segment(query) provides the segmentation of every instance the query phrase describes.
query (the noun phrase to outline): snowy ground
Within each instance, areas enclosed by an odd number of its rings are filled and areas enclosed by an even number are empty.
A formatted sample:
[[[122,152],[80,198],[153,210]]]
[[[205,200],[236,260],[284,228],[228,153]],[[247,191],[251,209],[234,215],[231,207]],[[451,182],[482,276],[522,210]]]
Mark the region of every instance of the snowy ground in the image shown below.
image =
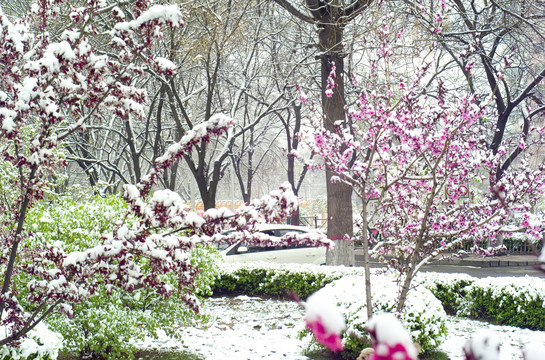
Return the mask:
[[[184,328],[183,343],[164,338],[159,341],[151,341],[141,344],[141,348],[155,348],[163,350],[183,350],[200,355],[205,359],[251,360],[260,359],[308,360],[309,358],[301,354],[303,342],[297,339],[297,332],[304,327],[302,311],[296,303],[289,301],[267,300],[254,297],[241,296],[234,298],[225,297],[208,299],[202,311],[213,317],[207,328]],[[530,341],[545,344],[545,332],[525,330],[513,327],[496,326],[481,322],[451,317],[448,322],[449,335],[440,349],[448,354],[452,360],[464,360],[461,348],[467,339],[475,332],[481,329],[488,329],[495,332],[502,342],[501,360],[521,359],[520,348]]]

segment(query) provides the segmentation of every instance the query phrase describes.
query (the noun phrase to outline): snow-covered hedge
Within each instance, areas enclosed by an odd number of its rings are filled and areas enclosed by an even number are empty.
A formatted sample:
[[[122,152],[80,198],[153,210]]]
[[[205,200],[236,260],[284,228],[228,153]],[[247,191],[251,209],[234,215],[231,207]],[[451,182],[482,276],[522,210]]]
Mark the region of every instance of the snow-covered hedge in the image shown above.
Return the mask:
[[[62,347],[62,336],[59,334],[48,329],[46,325],[40,322],[34,329],[30,331],[27,338],[23,339],[18,347],[0,346],[0,360],[13,360],[26,359],[47,360],[56,359],[58,355],[59,351]],[[5,330],[0,327],[0,331]]]
[[[415,281],[420,284],[412,294],[417,297],[424,292],[421,287],[430,290],[420,304],[426,304],[429,299],[434,307],[436,297],[448,314],[483,319],[495,323],[545,331],[545,280],[530,277],[522,278],[492,278],[478,279],[465,274],[420,273]],[[363,276],[363,268],[353,268],[307,265],[260,263],[246,264],[222,264],[219,269],[220,277],[213,286],[214,293],[231,292],[238,292],[255,295],[264,295],[285,297],[290,289],[303,299],[338,279],[354,275]],[[421,308],[417,311],[407,310],[411,317],[405,320],[413,323],[405,324],[412,333],[424,350],[433,348],[442,331],[439,320],[434,318],[435,310],[431,315],[431,319],[426,316],[420,316]],[[374,301],[387,307],[387,293],[392,300],[397,292],[396,288],[373,286]],[[351,307],[364,306],[363,280],[354,291],[362,291],[357,295],[344,292],[342,296],[348,301],[354,301]],[[347,319],[351,328],[361,327],[361,319],[355,316],[356,311],[350,310],[350,315]]]
[[[430,291],[423,287],[417,287],[410,292],[404,309],[402,313],[402,323],[410,333],[413,339],[421,348],[423,352],[429,351],[437,348],[444,339],[447,333],[445,322],[447,318],[440,301],[436,299]],[[368,335],[364,328],[368,320],[365,299],[364,277],[354,274],[332,282],[317,292],[323,297],[332,299],[339,307],[347,322],[347,331],[343,341],[346,348],[358,352],[368,344]],[[395,312],[397,295],[399,288],[398,282],[392,275],[377,275],[372,277],[373,313],[390,312]]]
[[[423,273],[419,273],[416,278],[417,282],[424,286],[434,294],[436,298],[440,300],[447,314],[452,315],[456,315],[459,309],[460,303],[460,299],[466,295],[465,287],[473,283],[477,279],[466,274]]]
[[[428,273],[419,275],[418,280],[434,294],[441,301],[446,309],[450,309],[449,313],[488,321],[497,324],[514,326],[536,330],[545,330],[545,280],[533,277],[505,277],[495,278],[491,277],[480,279],[463,274],[438,274]]]
[[[458,315],[467,316],[490,321],[502,325],[508,325],[528,328],[534,330],[545,330],[545,281],[536,278],[526,277],[494,278],[477,279],[471,284],[464,288],[466,294],[461,300]]]
[[[220,278],[216,280],[212,290],[215,294],[229,292],[241,292],[250,295],[264,295],[284,297],[288,295],[288,291],[292,291],[299,295],[303,300],[332,281],[347,275],[361,274],[363,269],[341,267],[319,266],[307,264],[279,264],[263,262],[252,262],[250,263],[233,264],[223,263],[220,268]]]
[[[214,293],[232,291],[255,295],[286,296],[289,289],[304,299],[316,291],[327,292],[341,308],[348,325],[347,335],[344,339],[345,347],[358,353],[363,347],[368,346],[366,333],[362,330],[367,320],[366,313],[363,268],[354,268],[290,264],[256,263],[245,264],[222,264],[220,271],[221,276],[215,285]],[[404,325],[408,328],[415,340],[421,347],[423,351],[431,350],[437,347],[446,334],[445,319],[446,315],[439,301],[425,287],[420,287],[411,292],[403,315]],[[373,299],[376,305],[375,312],[395,311],[395,301],[398,290],[398,284],[392,276],[381,275],[373,278]]]

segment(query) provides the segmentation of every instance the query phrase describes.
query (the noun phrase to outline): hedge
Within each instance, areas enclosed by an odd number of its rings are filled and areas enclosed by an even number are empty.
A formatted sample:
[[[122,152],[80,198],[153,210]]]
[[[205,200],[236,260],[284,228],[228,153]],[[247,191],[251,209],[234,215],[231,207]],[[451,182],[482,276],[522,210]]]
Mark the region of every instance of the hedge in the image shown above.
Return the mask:
[[[464,274],[420,273],[415,280],[429,290],[439,299],[447,314],[478,319],[501,325],[506,325],[545,331],[545,280],[533,277],[501,278],[488,278],[480,279]],[[303,299],[337,279],[351,275],[363,275],[363,268],[352,268],[294,264],[249,263],[245,264],[222,264],[219,271],[220,275],[211,289],[216,295],[232,292],[279,297],[287,297],[288,290],[295,292]]]

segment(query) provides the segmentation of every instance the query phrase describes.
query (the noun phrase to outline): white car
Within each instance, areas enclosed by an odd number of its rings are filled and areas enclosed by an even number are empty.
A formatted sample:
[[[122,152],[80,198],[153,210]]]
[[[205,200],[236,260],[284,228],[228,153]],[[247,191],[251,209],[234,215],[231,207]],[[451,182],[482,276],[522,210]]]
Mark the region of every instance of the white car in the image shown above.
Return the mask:
[[[294,245],[290,246],[285,246],[265,247],[253,245],[245,245],[238,243],[229,246],[226,244],[221,244],[217,247],[227,263],[237,262],[240,263],[258,261],[265,261],[279,263],[295,263],[322,264],[326,264],[326,248],[324,247]],[[316,230],[308,227],[289,225],[280,225],[268,224],[258,226],[258,231],[275,237],[281,237],[289,233],[304,233],[321,234]]]

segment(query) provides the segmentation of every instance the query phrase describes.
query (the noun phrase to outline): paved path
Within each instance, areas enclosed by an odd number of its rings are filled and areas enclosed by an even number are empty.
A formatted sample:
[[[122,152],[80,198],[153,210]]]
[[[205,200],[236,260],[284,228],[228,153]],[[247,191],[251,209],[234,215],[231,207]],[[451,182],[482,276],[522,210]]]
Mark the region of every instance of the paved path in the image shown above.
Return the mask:
[[[535,267],[538,263],[536,255],[509,255],[485,257],[479,256],[473,254],[469,254],[459,258],[450,258],[438,257],[427,265],[423,267],[422,271],[428,271],[448,273],[465,273],[479,278],[491,276],[498,276],[502,277],[513,276],[533,276],[545,278],[545,273],[536,270]],[[356,262],[356,266],[363,266],[363,254],[361,249],[356,249],[355,254]],[[383,265],[373,260],[372,267],[382,267]]]

